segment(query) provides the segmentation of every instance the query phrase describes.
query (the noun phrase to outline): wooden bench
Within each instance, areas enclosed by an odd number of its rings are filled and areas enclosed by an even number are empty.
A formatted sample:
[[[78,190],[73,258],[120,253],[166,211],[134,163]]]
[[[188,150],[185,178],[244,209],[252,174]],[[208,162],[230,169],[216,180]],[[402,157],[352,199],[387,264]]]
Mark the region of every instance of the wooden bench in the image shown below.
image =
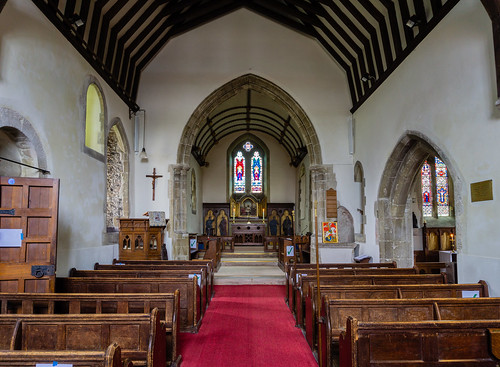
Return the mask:
[[[322,274],[320,271],[320,285],[323,281],[322,278],[333,276],[359,277],[360,282],[358,283],[353,278],[351,284],[370,284],[368,278],[363,277],[369,277],[373,275],[379,278],[372,278],[383,284],[392,284],[389,278],[381,278],[382,277],[394,277],[398,282],[397,284],[442,284],[446,282],[446,275],[421,275],[411,272],[411,269],[399,268],[401,270],[395,269],[363,269],[363,272],[357,271],[349,274],[350,269],[338,269],[337,272],[332,269],[325,270]],[[305,298],[310,292],[310,286],[318,281],[315,275],[310,275],[296,274],[297,283],[294,292],[294,297],[295,301],[293,302],[294,308],[292,311],[295,317],[298,326],[302,326],[302,322],[304,315],[303,311],[305,306],[304,302]],[[415,281],[415,283],[410,282]]]
[[[416,262],[415,265],[418,269],[419,273],[426,274],[438,274],[445,271],[447,267],[451,266],[451,263],[439,262]]]
[[[133,363],[127,359],[122,362],[121,354],[121,350],[117,343],[113,343],[107,347],[104,351],[31,351],[9,350],[0,350],[0,366],[11,367],[34,367],[40,363],[45,363],[51,366],[55,360],[60,364],[69,364],[75,367],[133,367]]]
[[[343,269],[345,268],[349,269],[374,268],[397,268],[397,264],[394,260],[394,262],[382,263],[324,263],[318,265],[320,269]],[[287,290],[289,289],[290,279],[295,277],[295,273],[305,269],[317,269],[316,264],[304,264],[288,263],[284,266],[285,278],[285,285]],[[290,296],[287,292],[285,301],[289,303]]]
[[[418,274],[418,270],[415,268],[319,268],[319,277],[327,275],[402,275],[414,275]],[[296,302],[297,298],[292,295],[297,294],[297,293],[302,286],[301,281],[302,277],[307,276],[316,276],[318,270],[314,269],[301,269],[290,273],[288,288],[289,307],[295,316],[297,306]]]
[[[219,238],[212,238],[214,239],[210,239],[206,242],[206,246],[205,253],[203,259],[206,260],[213,260],[216,271],[220,268],[221,264],[222,247],[221,242]]]
[[[157,309],[155,307],[150,314],[119,314],[107,315],[103,314],[87,315],[33,315],[29,314],[7,315],[0,315],[0,320],[17,320],[21,322],[16,334],[11,337],[16,340],[14,349],[28,353],[32,351],[103,351],[111,344],[115,342],[121,347],[121,358],[131,360],[134,366],[159,367],[165,367],[167,363],[166,354],[166,343],[165,332],[161,324]]]
[[[500,365],[500,345],[498,341],[500,337],[500,320],[488,320],[413,322],[361,322],[351,316],[347,320],[346,330],[341,333],[339,344],[340,354],[339,358],[340,366],[347,367],[409,366],[467,366],[496,367]]]
[[[209,303],[214,291],[213,288],[213,284],[214,278],[211,269],[211,263],[207,263],[170,265],[168,264],[154,264],[150,265],[140,264],[115,264],[111,265],[107,264],[100,264],[98,263],[94,264],[94,270],[129,270],[152,271],[159,271],[182,270],[197,272],[201,272],[201,273],[205,280],[201,283],[206,283],[207,291],[205,292],[207,296],[207,303]]]
[[[341,332],[345,330],[347,317],[351,316],[363,322],[407,322],[441,320],[500,320],[500,298],[465,298],[459,299],[447,298],[401,299],[338,299],[328,296],[324,296],[322,302],[322,318],[325,323],[321,328],[323,366],[332,366],[337,354],[338,342]]]
[[[112,270],[78,270],[74,268],[70,269],[69,277],[78,277],[85,278],[89,277],[106,278],[110,277],[113,278],[174,278],[197,277],[199,280],[199,284],[201,296],[201,316],[202,318],[208,305],[208,299],[207,292],[211,292],[211,290],[207,285],[207,276],[204,268],[192,269],[159,270],[144,270],[130,269],[125,265],[123,266],[117,266],[117,268]]]
[[[179,335],[179,290],[173,293],[129,294],[61,293],[0,293],[0,314],[109,314],[150,313],[154,307],[158,308],[160,319],[165,328],[166,336],[166,347],[167,359],[173,365],[178,364],[181,358],[178,341]],[[0,329],[1,336],[4,329]],[[4,349],[1,345],[0,349]]]
[[[214,261],[209,259],[177,260],[122,260],[113,259],[113,265],[138,265],[149,266],[153,270],[159,267],[166,265],[187,265],[191,264],[196,265],[200,265],[202,264],[208,266],[207,275],[210,279],[210,284],[214,285],[214,274],[217,270],[214,265]],[[212,286],[212,298],[214,291]],[[94,270],[100,270],[95,268],[94,264]]]
[[[472,297],[476,295],[481,298],[485,297],[489,297],[488,287],[485,281],[471,284],[421,284],[417,285],[413,284],[407,285],[358,285],[349,286],[327,285],[320,285],[320,292],[321,296],[327,296],[339,299],[403,299],[426,298],[461,298]],[[317,298],[316,294],[317,288],[316,284],[311,284],[309,294],[305,296],[304,319],[303,325],[308,343],[314,351],[317,347],[318,332],[317,325]]]
[[[197,332],[201,323],[201,293],[197,277],[189,278],[100,278],[78,278],[74,277],[64,278],[57,277],[56,280],[56,288],[58,293],[142,293],[146,294],[151,293],[172,293],[179,289],[180,295],[179,320],[180,332]]]

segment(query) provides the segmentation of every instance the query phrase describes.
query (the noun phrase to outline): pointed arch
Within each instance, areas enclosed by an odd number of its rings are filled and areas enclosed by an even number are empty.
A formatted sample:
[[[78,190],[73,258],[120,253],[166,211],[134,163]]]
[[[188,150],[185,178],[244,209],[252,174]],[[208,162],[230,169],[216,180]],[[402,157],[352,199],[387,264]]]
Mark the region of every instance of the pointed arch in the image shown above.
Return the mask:
[[[380,250],[380,261],[397,261],[400,267],[412,266],[413,262],[412,233],[412,219],[409,200],[409,196],[412,184],[419,173],[423,161],[430,156],[439,156],[446,164],[454,183],[456,229],[457,233],[457,247],[461,247],[459,239],[465,231],[465,221],[462,200],[467,194],[464,190],[463,179],[450,155],[440,148],[427,137],[418,131],[407,131],[398,142],[387,162],[380,183],[376,208],[377,217],[378,239]]]
[[[273,83],[259,76],[252,74],[246,74],[231,81],[222,86],[209,95],[196,109],[191,116],[183,131],[177,154],[177,164],[188,165],[194,140],[201,126],[205,124],[210,113],[219,105],[244,90],[250,89],[268,96],[288,112],[293,120],[297,122],[297,127],[305,143],[310,160],[312,166],[322,164],[322,158],[319,140],[314,127],[307,115],[300,105],[285,91]]]

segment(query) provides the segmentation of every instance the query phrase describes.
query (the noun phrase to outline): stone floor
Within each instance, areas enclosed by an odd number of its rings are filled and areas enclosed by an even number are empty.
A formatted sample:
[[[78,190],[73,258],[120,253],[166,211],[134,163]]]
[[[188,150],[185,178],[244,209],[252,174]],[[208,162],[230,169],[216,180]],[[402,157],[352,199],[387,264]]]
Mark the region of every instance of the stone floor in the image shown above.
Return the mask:
[[[224,252],[222,256],[220,269],[215,275],[214,284],[217,285],[262,284],[275,285],[281,285],[285,284],[284,272],[278,266],[277,257],[277,253],[268,252],[264,252],[262,246],[235,246],[235,253],[230,253]]]

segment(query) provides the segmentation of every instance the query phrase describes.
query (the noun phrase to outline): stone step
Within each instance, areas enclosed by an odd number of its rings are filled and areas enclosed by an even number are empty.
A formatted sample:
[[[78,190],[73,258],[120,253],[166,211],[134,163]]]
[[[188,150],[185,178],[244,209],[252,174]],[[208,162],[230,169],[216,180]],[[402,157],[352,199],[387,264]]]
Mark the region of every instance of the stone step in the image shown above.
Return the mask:
[[[241,259],[230,258],[224,259],[224,257],[221,261],[221,265],[224,266],[275,266],[279,265],[277,259],[272,259],[250,258],[239,258]]]
[[[281,285],[285,284],[285,279],[283,271],[277,266],[248,266],[237,264],[230,266],[226,263],[223,263],[221,267],[214,277],[214,283],[217,285],[229,285],[252,284],[258,284]]]
[[[232,252],[234,253],[227,252],[223,252],[221,257],[223,258],[221,259],[228,258],[232,258],[236,259],[241,258],[277,258],[277,253],[273,252]]]

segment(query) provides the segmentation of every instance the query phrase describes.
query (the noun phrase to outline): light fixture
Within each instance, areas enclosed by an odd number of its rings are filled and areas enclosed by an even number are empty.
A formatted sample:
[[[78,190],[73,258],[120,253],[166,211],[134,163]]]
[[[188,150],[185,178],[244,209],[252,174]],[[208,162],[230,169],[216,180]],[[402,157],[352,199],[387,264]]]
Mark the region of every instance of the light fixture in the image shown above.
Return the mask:
[[[417,26],[421,23],[421,19],[416,15],[412,15],[407,21],[405,24],[407,27],[411,29]]]
[[[375,77],[372,75],[368,73],[366,73],[362,75],[361,80],[362,81],[366,83],[366,82],[375,80]]]
[[[148,156],[145,149],[145,131],[146,115],[145,110],[140,110],[137,112],[142,111],[143,113],[143,117],[144,115],[143,122],[143,147],[139,155],[140,159],[143,160],[147,160],[148,158]]]
[[[78,28],[84,25],[84,22],[79,15],[75,14],[73,14],[69,19],[70,23],[77,28]]]

